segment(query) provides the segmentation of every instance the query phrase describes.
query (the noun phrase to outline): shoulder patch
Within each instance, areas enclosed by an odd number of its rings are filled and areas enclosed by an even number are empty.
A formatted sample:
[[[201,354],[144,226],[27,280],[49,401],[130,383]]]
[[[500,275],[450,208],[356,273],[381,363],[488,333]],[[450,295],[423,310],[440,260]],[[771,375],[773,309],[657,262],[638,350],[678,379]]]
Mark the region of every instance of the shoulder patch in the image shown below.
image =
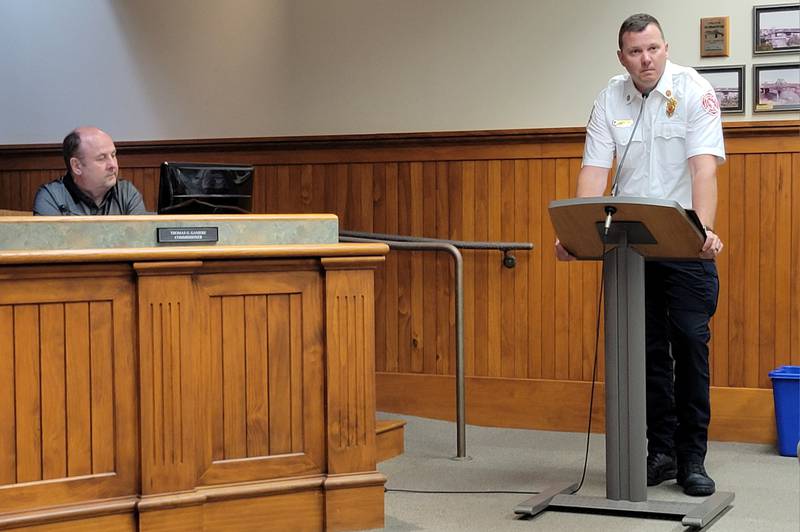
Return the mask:
[[[714,91],[708,91],[703,95],[702,100],[702,106],[705,111],[709,114],[714,116],[720,113],[720,106],[717,98]]]

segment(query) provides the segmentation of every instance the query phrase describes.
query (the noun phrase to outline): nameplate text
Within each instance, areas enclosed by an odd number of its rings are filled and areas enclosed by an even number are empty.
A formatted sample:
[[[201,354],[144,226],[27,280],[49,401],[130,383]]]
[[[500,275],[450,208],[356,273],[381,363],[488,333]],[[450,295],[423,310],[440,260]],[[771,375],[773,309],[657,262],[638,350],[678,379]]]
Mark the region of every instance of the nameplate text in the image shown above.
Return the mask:
[[[206,242],[218,242],[218,227],[159,227],[157,230],[157,243],[183,243]]]

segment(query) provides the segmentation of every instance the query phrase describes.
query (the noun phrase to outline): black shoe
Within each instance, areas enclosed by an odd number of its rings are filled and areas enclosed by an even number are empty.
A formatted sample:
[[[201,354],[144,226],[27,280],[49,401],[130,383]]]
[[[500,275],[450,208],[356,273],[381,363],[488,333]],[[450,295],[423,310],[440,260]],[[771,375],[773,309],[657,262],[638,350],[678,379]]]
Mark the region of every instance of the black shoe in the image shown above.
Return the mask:
[[[676,478],[677,470],[676,460],[672,456],[662,453],[657,453],[647,457],[647,486],[655,486],[667,480]]]
[[[708,475],[702,463],[692,462],[681,464],[678,472],[677,481],[683,488],[685,494],[693,496],[711,496],[715,491],[715,483]]]

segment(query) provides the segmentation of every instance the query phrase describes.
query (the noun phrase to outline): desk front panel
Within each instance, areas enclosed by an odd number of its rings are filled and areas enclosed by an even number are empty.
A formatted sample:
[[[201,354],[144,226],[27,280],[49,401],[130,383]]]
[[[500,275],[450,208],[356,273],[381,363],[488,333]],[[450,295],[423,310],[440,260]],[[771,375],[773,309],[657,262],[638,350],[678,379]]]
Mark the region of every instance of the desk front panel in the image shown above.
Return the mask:
[[[135,339],[133,308],[134,285],[130,269],[111,266],[105,269],[88,269],[84,274],[63,279],[64,272],[52,267],[25,268],[5,268],[0,271],[0,512],[87,500],[132,495],[137,492],[137,416],[134,349]]]
[[[383,257],[342,257],[229,260],[203,260],[191,255],[185,260],[142,260],[125,262],[0,266],[0,528],[87,530],[100,521],[127,530],[211,530],[235,514],[226,529],[252,530],[268,521],[275,530],[376,528],[383,524],[383,476],[375,470],[372,270]]]
[[[209,333],[203,366],[207,385],[204,397],[208,419],[200,484],[204,485],[323,473],[324,469],[324,380],[322,302],[322,277],[319,271],[296,271],[199,275],[198,280],[198,300],[206,315],[201,318]]]

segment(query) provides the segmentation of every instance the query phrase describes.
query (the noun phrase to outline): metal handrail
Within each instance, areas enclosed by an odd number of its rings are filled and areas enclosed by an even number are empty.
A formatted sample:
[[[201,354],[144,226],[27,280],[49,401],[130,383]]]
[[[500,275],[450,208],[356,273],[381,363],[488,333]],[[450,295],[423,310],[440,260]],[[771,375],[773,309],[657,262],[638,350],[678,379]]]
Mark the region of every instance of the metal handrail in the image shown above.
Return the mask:
[[[492,250],[499,250],[503,252],[503,263],[506,268],[514,268],[516,264],[516,260],[514,255],[510,253],[514,250],[533,250],[533,244],[520,242],[497,242],[475,241],[465,241],[412,236],[377,233],[353,231],[339,231],[340,236],[363,238],[373,240],[404,242],[425,242],[446,243],[454,246],[459,249]]]
[[[457,436],[457,453],[454,459],[469,459],[466,454],[464,353],[463,352],[464,337],[463,332],[463,258],[459,249],[494,249],[504,251],[503,265],[511,269],[516,265],[516,258],[510,254],[510,250],[533,250],[533,243],[460,241],[375,233],[348,231],[340,231],[340,241],[351,242],[381,242],[389,245],[390,249],[430,251],[446,251],[453,257],[455,273],[456,355],[456,414]]]

